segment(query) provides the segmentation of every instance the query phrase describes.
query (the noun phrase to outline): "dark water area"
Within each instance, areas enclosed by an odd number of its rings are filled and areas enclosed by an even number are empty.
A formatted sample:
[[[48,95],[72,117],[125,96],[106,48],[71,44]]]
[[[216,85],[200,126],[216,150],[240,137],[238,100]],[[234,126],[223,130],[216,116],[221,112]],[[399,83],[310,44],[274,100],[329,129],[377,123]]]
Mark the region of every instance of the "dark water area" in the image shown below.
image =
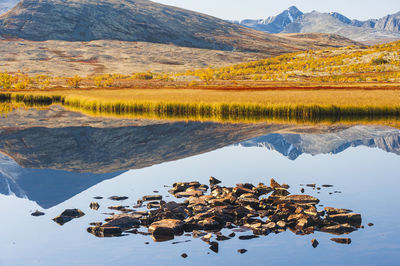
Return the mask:
[[[317,125],[309,126],[290,124],[232,124],[226,123],[153,121],[91,117],[57,108],[47,110],[27,110],[12,112],[0,120],[0,203],[2,214],[0,224],[0,265],[202,265],[206,264],[257,265],[275,264],[284,265],[397,265],[400,258],[400,229],[397,194],[400,183],[398,167],[400,162],[400,130],[391,127],[358,125]],[[100,238],[86,232],[90,222],[103,222],[110,212],[121,213],[107,208],[114,205],[135,206],[137,200],[145,195],[160,194],[165,201],[180,201],[168,192],[174,182],[195,181],[208,185],[209,176],[214,176],[223,182],[222,186],[233,187],[238,183],[269,184],[271,178],[290,185],[289,192],[298,195],[303,187],[306,194],[319,198],[318,210],[328,207],[346,208],[361,214],[363,227],[349,234],[338,236],[316,231],[308,235],[297,235],[288,230],[278,234],[273,233],[249,240],[241,240],[239,236],[252,235],[252,231],[236,232],[236,236],[226,241],[219,241],[219,253],[211,251],[208,244],[199,238],[183,235],[167,242],[154,242],[149,235],[129,234],[118,237]],[[86,214],[61,226],[52,220],[66,209],[78,208]],[[351,238],[351,244],[339,244],[329,240],[335,237]],[[110,201],[109,196],[128,196],[124,201]],[[89,204],[96,200],[101,207],[97,210],[90,209]],[[30,214],[37,210],[44,212],[45,216],[35,217]],[[314,237],[320,243],[316,249],[310,245]],[[222,233],[227,236],[233,230],[223,229]],[[239,254],[238,249],[246,249],[247,253]],[[303,184],[316,184],[315,188]],[[188,257],[182,258],[181,253],[186,253]],[[139,231],[148,232],[143,226]],[[212,233],[212,242],[217,238]],[[322,187],[326,183],[333,187]]]

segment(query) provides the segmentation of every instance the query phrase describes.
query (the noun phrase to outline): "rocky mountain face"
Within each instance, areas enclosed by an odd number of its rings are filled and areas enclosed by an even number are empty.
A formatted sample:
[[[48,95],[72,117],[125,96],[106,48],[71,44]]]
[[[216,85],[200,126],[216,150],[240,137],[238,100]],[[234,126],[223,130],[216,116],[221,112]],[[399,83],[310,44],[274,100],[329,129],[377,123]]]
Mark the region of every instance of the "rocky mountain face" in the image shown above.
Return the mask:
[[[315,11],[308,13],[303,13],[295,7],[291,7],[276,16],[261,20],[251,20],[235,21],[234,23],[270,33],[306,33],[315,32],[337,34],[356,41],[365,42],[382,42],[396,40],[400,39],[400,12],[395,14],[386,16],[380,19],[372,19],[364,21],[356,20],[352,20],[341,14],[336,12],[326,13],[322,13]]]
[[[378,20],[374,26],[374,28],[383,30],[387,31],[396,32],[400,32],[400,12],[396,12],[398,13],[392,15],[388,15]]]
[[[234,23],[240,24],[257,30],[264,31],[270,33],[279,33],[283,31],[285,27],[303,15],[303,13],[294,6],[293,6],[276,16],[269,17],[266,19],[258,19],[256,20],[248,19],[240,21],[234,21]]]
[[[14,7],[19,1],[20,0],[1,0],[0,3],[0,15],[7,12],[8,11]]]
[[[0,35],[4,39],[10,39],[19,38],[36,41],[56,40],[71,41],[111,40],[128,41],[137,41],[168,44],[173,44],[181,46],[233,51],[245,51],[262,52],[272,55],[313,48],[313,43],[306,42],[300,38],[296,41],[289,40],[237,25],[214,17],[183,9],[164,5],[145,0],[22,0],[16,7],[9,12],[0,16]],[[322,43],[323,46],[330,45],[330,43]],[[314,40],[314,44],[320,42]],[[285,19],[282,17],[275,20]]]
[[[239,145],[250,147],[264,147],[270,150],[275,150],[292,160],[296,159],[303,153],[314,155],[323,154],[336,154],[342,152],[350,147],[364,146],[372,148],[378,148],[382,150],[400,155],[400,130],[380,127],[358,126],[354,126],[337,132],[322,134],[271,134],[240,143]]]

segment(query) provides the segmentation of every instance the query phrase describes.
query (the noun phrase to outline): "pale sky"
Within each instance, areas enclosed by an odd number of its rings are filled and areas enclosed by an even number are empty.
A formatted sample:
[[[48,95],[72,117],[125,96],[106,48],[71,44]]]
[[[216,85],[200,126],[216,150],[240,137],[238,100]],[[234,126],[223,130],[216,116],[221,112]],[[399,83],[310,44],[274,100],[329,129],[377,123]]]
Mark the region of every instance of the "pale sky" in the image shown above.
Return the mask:
[[[343,14],[351,19],[358,19],[363,20],[371,18],[379,18],[389,14],[400,12],[400,0],[152,0],[155,2],[176,6],[196,11],[224,19],[264,18],[277,14],[293,5],[297,6],[302,12],[309,12],[315,10],[321,12],[328,12],[335,11]]]

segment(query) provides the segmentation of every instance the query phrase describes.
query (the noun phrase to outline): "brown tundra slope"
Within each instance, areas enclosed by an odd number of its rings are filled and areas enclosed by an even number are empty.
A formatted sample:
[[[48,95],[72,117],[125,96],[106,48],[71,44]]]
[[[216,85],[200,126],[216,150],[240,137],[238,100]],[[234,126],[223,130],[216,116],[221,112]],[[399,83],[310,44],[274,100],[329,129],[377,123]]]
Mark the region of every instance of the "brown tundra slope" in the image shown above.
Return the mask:
[[[16,72],[21,71],[32,75],[41,74],[56,76],[71,76],[77,74],[82,76],[109,73],[129,74],[133,72],[149,71],[160,72],[179,72],[196,68],[231,65],[236,63],[250,61],[294,51],[353,45],[358,43],[337,35],[321,34],[298,34],[282,36],[273,35],[240,26],[214,17],[183,9],[164,5],[145,0],[21,0],[15,8],[0,16],[0,71]]]
[[[272,54],[312,48],[329,45],[338,46],[355,43],[342,37],[335,40],[327,40],[323,38],[312,41],[300,38],[295,41],[246,28],[214,17],[183,9],[164,5],[145,0],[40,0],[22,0],[14,9],[0,16],[0,32],[3,38],[19,38],[37,41],[55,40],[76,41],[108,40],[139,41],[167,44],[171,43],[182,46],[222,50],[234,50],[263,52]]]

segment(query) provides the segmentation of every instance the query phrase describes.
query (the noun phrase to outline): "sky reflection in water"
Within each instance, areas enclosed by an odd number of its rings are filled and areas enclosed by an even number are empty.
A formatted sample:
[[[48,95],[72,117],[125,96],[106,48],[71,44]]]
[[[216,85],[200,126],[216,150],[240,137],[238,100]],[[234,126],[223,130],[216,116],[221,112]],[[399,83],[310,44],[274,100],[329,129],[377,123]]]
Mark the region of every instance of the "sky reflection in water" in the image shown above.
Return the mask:
[[[275,264],[286,265],[298,264],[307,265],[313,264],[324,265],[396,265],[400,257],[400,231],[397,194],[400,183],[398,175],[399,156],[376,148],[361,147],[351,148],[334,155],[323,154],[314,156],[303,154],[293,161],[276,152],[260,147],[229,146],[211,152],[138,170],[130,170],[112,179],[106,180],[53,207],[45,210],[46,215],[41,217],[30,217],[29,212],[40,208],[35,202],[11,196],[0,195],[0,204],[3,214],[0,229],[1,240],[0,245],[0,265],[54,265],[55,261],[60,265],[72,264],[77,265],[165,265],[188,264],[198,265],[206,263],[240,265],[247,263],[257,265]],[[300,183],[333,184],[334,188],[323,188],[319,194],[310,188],[306,188],[306,193],[318,197],[325,206],[349,208],[362,215],[364,225],[372,221],[375,225],[349,234],[352,239],[352,245],[339,245],[329,240],[333,235],[322,233],[306,236],[297,236],[289,231],[277,235],[271,234],[267,236],[247,241],[237,239],[221,242],[219,254],[215,254],[208,249],[208,245],[200,240],[189,237],[178,237],[173,241],[188,240],[192,242],[174,245],[170,242],[154,243],[149,237],[137,235],[103,239],[97,238],[87,233],[88,223],[103,220],[106,216],[101,212],[108,212],[107,206],[119,204],[106,199],[99,200],[101,207],[99,211],[90,210],[89,205],[93,196],[102,196],[106,198],[113,195],[124,195],[130,197],[122,204],[131,205],[140,197],[158,189],[163,195],[168,195],[164,185],[170,185],[174,182],[196,180],[207,184],[210,174],[223,181],[223,185],[232,186],[238,183],[249,182],[255,184],[262,182],[268,183],[272,176],[282,183],[288,183],[291,187],[289,191],[295,194],[300,192]],[[61,227],[51,220],[65,209],[77,207],[87,214],[83,217],[72,221]],[[316,249],[311,248],[311,238],[317,238],[320,244]],[[236,253],[241,247],[250,250],[244,254]],[[184,252],[190,256],[184,260],[179,255]],[[336,190],[342,194],[328,194]],[[144,245],[147,240],[150,244]]]

